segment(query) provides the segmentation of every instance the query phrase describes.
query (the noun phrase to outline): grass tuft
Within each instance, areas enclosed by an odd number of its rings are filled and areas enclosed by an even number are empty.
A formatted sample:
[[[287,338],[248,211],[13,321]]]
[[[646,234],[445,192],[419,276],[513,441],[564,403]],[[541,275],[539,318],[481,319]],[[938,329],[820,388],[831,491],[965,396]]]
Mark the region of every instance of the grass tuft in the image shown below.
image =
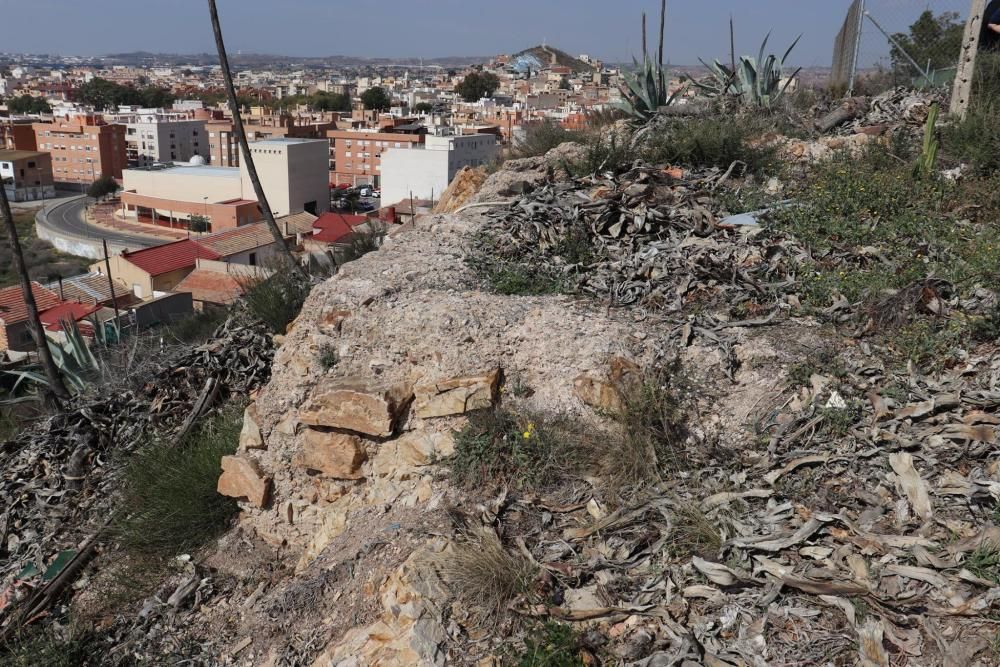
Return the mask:
[[[964,563],[964,567],[978,577],[996,583],[1000,583],[1000,544],[989,542],[985,542],[972,552]]]
[[[32,631],[17,638],[9,645],[0,647],[0,664],[9,667],[80,667],[99,664],[99,660],[94,657],[99,654],[95,636],[92,632],[80,630],[73,626],[60,630],[51,627]]]
[[[465,427],[456,436],[454,456],[450,460],[451,477],[454,482],[468,489],[480,489],[507,486],[523,489],[545,489],[576,473],[586,465],[585,433],[568,417],[554,418],[536,414],[516,414],[502,407],[474,412]]]
[[[543,122],[527,126],[524,135],[515,145],[512,152],[514,158],[525,158],[543,156],[552,149],[562,144],[576,140],[577,136],[557,123],[550,121]]]
[[[245,278],[241,284],[245,293],[244,299],[251,313],[268,327],[273,333],[284,334],[289,324],[299,314],[311,288],[309,284],[302,281],[294,271],[275,267],[274,273],[271,277],[264,279]]]
[[[318,351],[318,360],[321,367],[324,371],[328,371],[337,365],[340,360],[339,352],[335,346],[329,343],[322,344]]]
[[[171,556],[195,549],[224,531],[238,510],[237,501],[217,494],[216,487],[221,472],[220,461],[223,456],[235,453],[242,427],[243,406],[234,403],[201,426],[177,447],[152,442],[132,456],[125,469],[124,476],[126,506],[132,511],[115,526],[116,532],[125,547],[140,554]]]
[[[486,624],[494,625],[499,623],[509,604],[521,596],[527,594],[537,573],[534,565],[524,557],[506,550],[495,533],[486,527],[465,533],[464,541],[454,543],[450,550],[436,556],[436,564],[443,579],[456,597],[470,608]]]
[[[695,556],[712,559],[717,558],[721,549],[723,541],[717,526],[701,509],[696,503],[680,503],[672,514],[674,523],[668,552],[673,558],[685,559]]]

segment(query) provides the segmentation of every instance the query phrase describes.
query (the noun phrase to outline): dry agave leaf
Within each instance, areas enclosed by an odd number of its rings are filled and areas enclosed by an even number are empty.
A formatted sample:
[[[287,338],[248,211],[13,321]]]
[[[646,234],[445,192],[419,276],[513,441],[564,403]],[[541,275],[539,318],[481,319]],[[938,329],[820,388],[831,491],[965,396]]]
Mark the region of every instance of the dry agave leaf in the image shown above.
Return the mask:
[[[705,498],[702,502],[702,510],[707,511],[721,505],[726,505],[735,500],[746,498],[769,498],[774,494],[773,490],[767,489],[752,489],[740,492],[721,492]]]
[[[770,536],[759,536],[747,538],[740,538],[729,541],[735,546],[761,551],[777,552],[786,549],[807,539],[817,532],[826,522],[814,516],[791,535],[781,538],[774,538]]]
[[[828,453],[811,455],[795,459],[791,461],[781,468],[771,472],[764,476],[764,480],[769,484],[773,484],[782,476],[804,465],[819,463],[827,463],[832,455]]]
[[[890,465],[895,472],[906,496],[915,513],[926,522],[932,520],[933,514],[928,492],[925,484],[914,467],[912,456],[904,451],[889,455]]]
[[[707,561],[696,556],[692,558],[692,564],[694,568],[711,581],[716,584],[723,586],[730,586],[749,580],[746,576],[735,571],[724,565]]]

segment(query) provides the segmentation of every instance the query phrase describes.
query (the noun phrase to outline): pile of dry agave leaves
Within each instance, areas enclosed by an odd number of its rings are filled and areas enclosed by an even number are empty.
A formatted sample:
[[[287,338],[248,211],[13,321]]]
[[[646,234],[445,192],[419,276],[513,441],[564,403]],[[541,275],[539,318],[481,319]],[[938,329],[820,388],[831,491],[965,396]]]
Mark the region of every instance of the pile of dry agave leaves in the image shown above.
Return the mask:
[[[0,448],[0,493],[4,507],[0,525],[0,631],[5,637],[25,622],[42,616],[64,593],[92,556],[98,537],[116,508],[115,463],[155,434],[173,434],[172,442],[178,443],[200,417],[224,396],[245,394],[259,388],[269,379],[273,354],[272,339],[257,325],[247,324],[242,317],[231,317],[208,343],[195,347],[185,346],[175,354],[157,358],[153,368],[145,367],[131,387],[119,377],[107,392],[93,391],[79,397],[71,408],[36,425]]]
[[[1000,467],[1000,357],[994,344],[968,352],[958,366],[931,377],[910,364],[905,371],[894,370],[862,339],[843,349],[841,373],[814,369],[760,410],[736,446],[703,467],[674,475],[639,502],[608,514],[583,497],[559,508],[517,500],[506,511],[542,513],[544,527],[517,540],[522,555],[552,581],[557,604],[520,604],[520,613],[577,623],[585,650],[637,665],[992,665],[1000,663]],[[636,164],[629,171],[545,184],[495,213],[479,243],[505,249],[499,263],[543,265],[573,288],[613,306],[640,309],[672,331],[671,342],[681,348],[697,338],[721,346],[730,380],[737,369],[735,329],[782,325],[797,309],[797,276],[809,253],[792,237],[768,226],[726,224],[715,190],[730,176],[716,169],[685,177],[675,169]],[[996,303],[996,294],[982,288],[966,303],[949,296],[948,286],[927,280],[896,296],[895,307],[940,315],[955,308],[976,313]],[[870,314],[841,299],[825,313],[831,321],[871,328]],[[750,316],[738,321],[729,316],[739,303]],[[581,240],[593,250],[590,256],[571,245]],[[503,511],[495,519],[504,537]]]

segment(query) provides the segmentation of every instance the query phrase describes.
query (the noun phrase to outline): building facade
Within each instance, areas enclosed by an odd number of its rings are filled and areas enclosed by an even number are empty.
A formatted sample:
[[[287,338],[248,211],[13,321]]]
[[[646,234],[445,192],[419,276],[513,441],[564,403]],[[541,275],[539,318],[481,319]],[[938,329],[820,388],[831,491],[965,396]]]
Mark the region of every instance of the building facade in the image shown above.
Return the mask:
[[[47,152],[0,150],[0,178],[10,200],[17,202],[41,200],[55,196],[51,157]]]
[[[411,129],[385,128],[380,130],[353,129],[345,130],[331,130],[326,133],[330,143],[330,184],[334,186],[343,185],[355,186],[366,185],[381,187],[382,179],[382,158],[384,152],[391,149],[404,150],[422,145],[425,135],[423,129]],[[413,128],[406,124],[403,128]]]
[[[135,112],[117,115],[114,119],[126,125],[126,154],[129,166],[146,166],[158,163],[180,161],[185,162],[197,155],[209,160],[210,152],[205,120],[192,120],[187,112],[166,112],[159,110],[139,110]]]
[[[127,164],[125,142],[125,125],[105,123],[100,116],[86,115],[48,123],[33,123],[37,150],[51,153],[53,176],[56,183],[87,185],[104,175],[120,179]]]
[[[461,136],[427,136],[424,145],[408,150],[389,149],[382,157],[382,201],[389,205],[410,199],[432,199],[439,197],[451,182],[457,172],[466,166],[477,167],[489,164],[497,159],[499,149],[496,134],[473,134]]]

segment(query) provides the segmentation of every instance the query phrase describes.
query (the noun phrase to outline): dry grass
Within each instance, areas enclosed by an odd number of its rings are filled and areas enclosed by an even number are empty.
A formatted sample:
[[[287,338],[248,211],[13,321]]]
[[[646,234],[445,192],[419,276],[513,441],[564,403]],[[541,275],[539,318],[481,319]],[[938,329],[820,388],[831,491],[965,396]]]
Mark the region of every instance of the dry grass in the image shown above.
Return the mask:
[[[48,242],[37,237],[34,226],[35,210],[24,210],[14,209],[13,214],[18,237],[31,279],[44,283],[55,280],[59,277],[70,277],[87,272],[92,260],[60,252]],[[15,273],[12,252],[5,231],[0,230],[0,288],[18,284],[19,280]]]
[[[717,558],[723,542],[720,532],[715,522],[706,515],[696,503],[690,502],[684,502],[677,505],[673,514],[673,528],[667,552],[674,558],[686,559],[695,556],[706,558]]]
[[[601,463],[601,472],[612,491],[619,492],[625,489],[645,486],[660,481],[663,473],[690,469],[692,462],[685,444],[687,435],[683,422],[683,414],[678,397],[670,386],[671,376],[677,368],[647,371],[638,377],[629,378],[619,383],[618,389],[622,399],[623,409],[613,417],[618,423],[619,437],[613,446],[605,448]]]
[[[454,595],[471,609],[484,625],[497,625],[510,603],[529,592],[537,572],[533,564],[523,557],[506,550],[495,533],[486,527],[465,532],[463,541],[454,543],[451,549],[437,556],[435,560],[436,567]]]

